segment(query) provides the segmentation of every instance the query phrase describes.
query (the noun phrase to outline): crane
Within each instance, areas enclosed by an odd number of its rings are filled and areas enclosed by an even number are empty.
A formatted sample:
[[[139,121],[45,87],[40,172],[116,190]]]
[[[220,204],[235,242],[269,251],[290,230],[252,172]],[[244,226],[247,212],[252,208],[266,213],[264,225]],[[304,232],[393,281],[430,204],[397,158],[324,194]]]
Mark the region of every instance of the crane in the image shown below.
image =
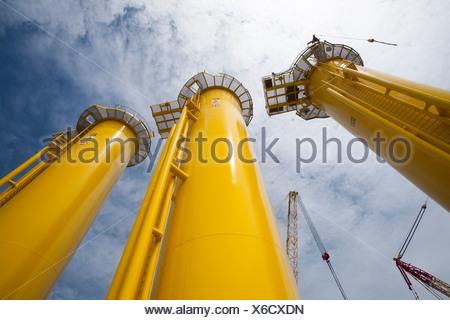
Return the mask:
[[[422,206],[403,244],[402,245],[396,258],[393,258],[408,287],[412,292],[416,300],[420,298],[418,295],[406,273],[408,273],[436,297],[442,299],[436,291],[450,297],[450,285],[425,271],[401,260],[415,233],[427,208],[427,200]]]
[[[290,191],[286,197],[276,206],[276,211],[283,202],[289,197],[287,225],[286,250],[295,280],[298,282],[298,209],[298,205],[303,214],[310,230],[319,249],[322,259],[327,262],[327,264],[340,291],[344,299],[348,299],[330,261],[330,256],[325,247],[306,209],[296,191]]]
[[[287,253],[289,260],[295,279],[298,285],[298,221],[297,200],[298,192],[292,191],[288,193],[289,199],[288,213],[287,224],[287,230],[286,247]]]
[[[450,285],[425,271],[408,263],[404,262],[399,258],[395,258],[392,260],[396,261],[396,265],[400,271],[407,284],[409,289],[412,291],[415,298],[419,300],[419,297],[413,286],[406,273],[407,272],[415,279],[420,283],[438,299],[442,299],[434,290],[438,291],[450,298]]]
[[[311,232],[319,250],[321,254],[322,259],[326,262],[339,289],[344,299],[348,300],[347,296],[334,270],[330,261],[330,256],[325,247],[314,225],[312,220],[299,196],[298,202],[300,210],[303,214]]]

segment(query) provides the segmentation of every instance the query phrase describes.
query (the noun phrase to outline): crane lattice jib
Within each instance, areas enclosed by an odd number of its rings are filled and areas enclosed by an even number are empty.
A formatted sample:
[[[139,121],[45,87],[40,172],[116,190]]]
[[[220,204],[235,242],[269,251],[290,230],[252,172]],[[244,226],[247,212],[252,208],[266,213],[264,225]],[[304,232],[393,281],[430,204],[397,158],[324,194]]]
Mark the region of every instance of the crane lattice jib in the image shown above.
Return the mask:
[[[287,230],[286,248],[291,267],[296,281],[298,284],[298,218],[297,201],[297,197],[298,193],[292,190],[289,194],[289,205],[288,209]]]
[[[450,297],[450,285],[432,275],[421,269],[403,261],[397,258],[394,258],[397,266],[412,275],[416,280],[420,281],[426,285],[437,290],[442,293],[449,297]]]

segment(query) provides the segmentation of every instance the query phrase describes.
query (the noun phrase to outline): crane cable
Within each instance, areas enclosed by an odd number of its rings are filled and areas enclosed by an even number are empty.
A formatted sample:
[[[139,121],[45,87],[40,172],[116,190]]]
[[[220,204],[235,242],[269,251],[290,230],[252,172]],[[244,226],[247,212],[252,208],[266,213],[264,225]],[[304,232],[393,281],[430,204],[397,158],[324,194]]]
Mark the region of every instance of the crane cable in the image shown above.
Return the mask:
[[[397,46],[398,45],[394,43],[390,43],[376,40],[372,38],[372,39],[355,38],[349,37],[337,36],[323,35],[319,35],[319,37],[325,37],[338,38],[345,39],[358,40],[367,41],[371,43],[377,43],[389,45],[393,46]]]
[[[326,261],[328,266],[337,285],[344,299],[348,301],[347,295],[346,295],[342,286],[329,260],[330,257],[313,223],[311,218],[308,213],[299,195],[298,198],[298,204],[303,214],[311,232],[316,243],[322,256],[322,259]]]
[[[428,291],[433,295],[439,300],[443,300],[442,296],[441,296],[431,287],[422,283],[417,277],[413,276],[414,279]],[[416,300],[418,300],[417,298]]]
[[[289,192],[277,205],[273,210],[273,211],[276,217],[278,215],[276,214],[281,205],[283,204],[288,197],[289,196]]]

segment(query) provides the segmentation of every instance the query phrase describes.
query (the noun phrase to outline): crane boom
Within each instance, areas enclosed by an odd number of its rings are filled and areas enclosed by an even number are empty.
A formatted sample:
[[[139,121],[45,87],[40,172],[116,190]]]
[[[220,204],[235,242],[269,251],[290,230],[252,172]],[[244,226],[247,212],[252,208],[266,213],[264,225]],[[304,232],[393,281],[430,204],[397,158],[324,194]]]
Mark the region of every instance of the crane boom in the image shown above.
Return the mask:
[[[415,299],[420,299],[417,293],[412,286],[412,284],[408,277],[406,273],[407,272],[412,276],[420,283],[424,285],[426,289],[430,288],[434,289],[440,292],[449,297],[450,297],[450,287],[448,284],[425,271],[401,260],[413,237],[419,225],[427,207],[427,201],[425,201],[420,210],[407,236],[402,245],[396,258],[392,259],[396,262],[396,265],[407,284],[409,289],[413,292]]]
[[[289,260],[295,279],[298,285],[298,220],[297,201],[297,197],[298,193],[292,190],[289,194],[289,205],[288,209],[287,230],[286,247],[287,253]]]
[[[449,297],[450,297],[450,285],[425,271],[421,269],[403,261],[398,258],[394,258],[394,261],[396,261],[396,264],[406,281],[410,290],[413,290],[410,282],[406,274],[405,275],[405,271],[412,275],[415,279]],[[414,294],[417,295],[417,293]]]
[[[324,245],[315,227],[313,222],[306,209],[302,202],[300,197],[298,197],[298,203],[307,223],[312,234],[318,247],[321,254],[322,259],[326,262],[339,289],[344,299],[348,300],[343,288],[331,264],[330,260],[330,255],[326,250]]]

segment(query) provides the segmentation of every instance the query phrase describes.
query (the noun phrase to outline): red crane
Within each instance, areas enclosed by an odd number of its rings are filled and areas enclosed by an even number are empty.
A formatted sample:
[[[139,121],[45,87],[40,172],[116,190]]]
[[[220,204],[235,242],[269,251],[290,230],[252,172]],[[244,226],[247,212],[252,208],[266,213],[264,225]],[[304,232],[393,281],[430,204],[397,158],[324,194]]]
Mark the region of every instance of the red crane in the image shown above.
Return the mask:
[[[412,292],[416,300],[420,298],[419,297],[407,275],[408,273],[436,297],[439,299],[442,299],[436,291],[437,291],[449,297],[450,297],[450,285],[421,269],[403,261],[401,259],[410,243],[413,236],[424,214],[427,207],[426,201],[422,206],[420,211],[399,252],[396,258],[392,259],[396,262],[396,265],[400,271],[409,288]]]
[[[394,261],[396,261],[396,265],[399,269],[409,288],[413,293],[416,299],[419,298],[416,291],[414,289],[411,282],[408,277],[406,273],[407,272],[415,279],[426,286],[427,289],[434,289],[440,292],[449,297],[450,297],[450,286],[446,283],[423,270],[403,261],[398,258],[394,258]],[[436,294],[431,291],[430,292],[439,298]]]

